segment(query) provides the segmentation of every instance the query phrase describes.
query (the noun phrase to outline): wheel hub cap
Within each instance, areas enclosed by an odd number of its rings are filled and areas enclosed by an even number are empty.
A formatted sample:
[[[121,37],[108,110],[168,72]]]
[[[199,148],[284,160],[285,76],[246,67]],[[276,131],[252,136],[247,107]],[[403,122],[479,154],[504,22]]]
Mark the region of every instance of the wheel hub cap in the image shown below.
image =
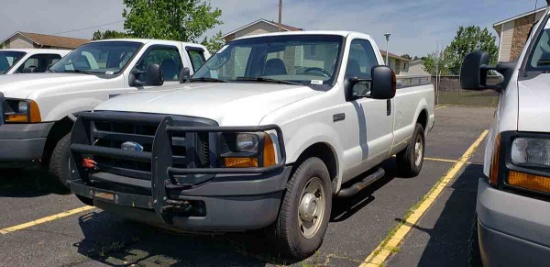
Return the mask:
[[[325,196],[322,183],[320,179],[316,177],[314,177],[307,182],[300,195],[301,196],[297,212],[298,218],[298,226],[302,234],[306,238],[312,238],[316,235],[320,228],[325,214],[326,203],[325,200]]]
[[[317,201],[315,195],[311,193],[307,193],[302,199],[301,203],[300,204],[300,218],[304,221],[310,222],[313,221],[315,215],[317,210]]]

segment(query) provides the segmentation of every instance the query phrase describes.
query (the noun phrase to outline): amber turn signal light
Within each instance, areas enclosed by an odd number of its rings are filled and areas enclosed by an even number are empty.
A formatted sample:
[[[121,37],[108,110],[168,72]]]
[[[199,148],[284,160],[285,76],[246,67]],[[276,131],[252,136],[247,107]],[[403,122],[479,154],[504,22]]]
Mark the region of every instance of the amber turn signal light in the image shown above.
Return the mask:
[[[508,177],[508,184],[512,186],[546,193],[550,193],[550,178],[541,176],[523,173],[514,171],[510,171]]]

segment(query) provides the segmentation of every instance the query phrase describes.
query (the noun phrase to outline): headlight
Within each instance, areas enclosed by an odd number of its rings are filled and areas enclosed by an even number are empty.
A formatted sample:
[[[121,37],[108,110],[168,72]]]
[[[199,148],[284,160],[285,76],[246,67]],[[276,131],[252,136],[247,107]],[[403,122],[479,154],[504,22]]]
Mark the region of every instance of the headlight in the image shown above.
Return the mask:
[[[506,187],[546,195],[550,194],[550,154],[550,136],[545,134],[531,133],[520,133],[513,131],[500,133],[496,138],[493,150],[493,158],[491,164],[489,180],[492,184],[498,188],[502,188]]]
[[[6,99],[3,107],[4,121],[7,123],[34,123],[41,122],[41,117],[40,112],[38,106],[35,101],[31,100],[26,100]]]
[[[548,152],[550,152],[550,139],[528,138],[516,138],[512,144],[511,157],[512,161],[515,165],[524,166],[541,167],[546,168],[550,167],[550,158]]]
[[[257,153],[258,151],[259,140],[259,136],[255,134],[238,133],[240,134],[236,134],[236,150],[239,152],[244,152]]]
[[[223,165],[228,168],[259,167],[268,167],[276,164],[275,148],[270,136],[266,133],[227,133],[222,134],[221,145],[222,143],[221,156],[223,159]]]

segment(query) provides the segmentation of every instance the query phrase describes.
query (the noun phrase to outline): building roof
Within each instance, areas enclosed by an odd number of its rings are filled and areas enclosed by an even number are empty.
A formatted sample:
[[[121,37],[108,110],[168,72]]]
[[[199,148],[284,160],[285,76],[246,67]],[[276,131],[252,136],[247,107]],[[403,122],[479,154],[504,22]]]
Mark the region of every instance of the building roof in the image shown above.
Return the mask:
[[[500,25],[504,24],[508,22],[516,20],[530,15],[545,11],[547,7],[543,7],[536,10],[531,11],[515,16],[498,22],[492,25],[495,28]]]
[[[90,40],[86,39],[74,38],[57,36],[41,34],[33,33],[21,32],[17,32],[12,35],[6,39],[1,42],[5,42],[18,34],[30,40],[38,45],[55,47],[73,49],[81,45],[90,41]]]
[[[397,55],[390,52],[389,55],[390,58],[393,58],[398,59],[402,61],[410,62],[411,60],[408,59]],[[384,50],[380,50],[380,54],[381,53],[383,57],[385,57],[387,52]]]
[[[273,21],[268,20],[261,18],[251,23],[241,27],[223,35],[222,38],[228,37],[229,36],[235,33],[251,26],[259,23],[262,22],[278,27],[278,23]],[[301,31],[304,29],[284,24],[281,24],[281,29],[285,31]]]

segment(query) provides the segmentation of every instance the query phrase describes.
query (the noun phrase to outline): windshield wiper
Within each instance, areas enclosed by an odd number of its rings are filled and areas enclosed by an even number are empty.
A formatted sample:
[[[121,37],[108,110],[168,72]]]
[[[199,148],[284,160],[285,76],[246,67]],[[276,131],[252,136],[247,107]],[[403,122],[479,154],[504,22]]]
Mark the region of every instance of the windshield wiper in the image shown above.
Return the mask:
[[[197,81],[202,82],[214,82],[225,83],[226,81],[221,79],[206,77],[201,77],[197,78],[192,78],[187,80],[187,82],[193,82]]]
[[[282,80],[279,80],[261,76],[257,76],[259,77],[237,77],[236,80],[239,81],[253,81],[260,82],[273,83],[282,84],[297,85],[301,85],[301,84],[294,82]]]

